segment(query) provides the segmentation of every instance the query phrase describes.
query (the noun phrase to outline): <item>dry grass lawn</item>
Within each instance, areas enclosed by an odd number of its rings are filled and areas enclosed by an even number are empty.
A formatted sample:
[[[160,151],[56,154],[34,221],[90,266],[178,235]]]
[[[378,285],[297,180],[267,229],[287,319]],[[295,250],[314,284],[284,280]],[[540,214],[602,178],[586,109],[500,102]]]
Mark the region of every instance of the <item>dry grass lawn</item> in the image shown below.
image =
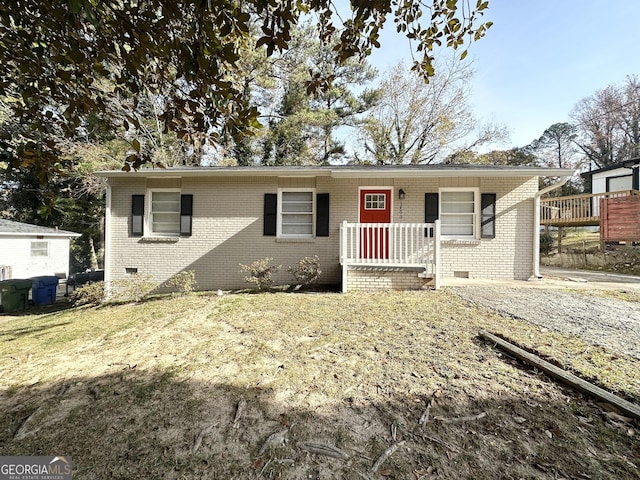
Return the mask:
[[[441,291],[370,294],[244,294],[217,296],[164,297],[139,304],[34,312],[18,317],[0,317],[0,455],[73,455],[76,479],[236,479],[269,478],[306,479],[635,479],[640,477],[639,426],[515,361],[477,338],[478,329],[496,332],[635,402],[640,401],[640,362],[525,323],[470,306],[445,289]]]

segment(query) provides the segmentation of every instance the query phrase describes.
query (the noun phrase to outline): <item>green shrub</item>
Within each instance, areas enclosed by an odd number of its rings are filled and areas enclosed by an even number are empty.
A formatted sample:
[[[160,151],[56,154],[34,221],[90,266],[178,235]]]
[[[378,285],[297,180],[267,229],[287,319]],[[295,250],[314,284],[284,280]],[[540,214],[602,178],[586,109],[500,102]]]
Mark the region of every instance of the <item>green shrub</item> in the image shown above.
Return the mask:
[[[295,285],[308,285],[318,279],[322,272],[320,268],[319,258],[316,254],[315,256],[302,258],[297,264],[288,267],[287,271],[293,276]]]
[[[103,302],[105,293],[105,283],[101,281],[83,285],[75,289],[69,296],[70,300],[73,306],[90,305],[98,305]]]
[[[154,290],[158,288],[158,283],[154,281],[152,276],[147,274],[134,273],[129,275],[123,279],[111,282],[111,291],[110,300],[117,301],[129,301],[140,302]]]
[[[543,254],[547,255],[551,252],[553,245],[553,238],[551,234],[547,233],[541,233],[540,236],[540,252]]]
[[[182,271],[176,274],[170,278],[167,282],[167,286],[177,289],[180,292],[185,295],[187,295],[193,292],[197,286],[195,279],[195,273],[192,269],[187,271]]]
[[[273,266],[269,264],[273,259],[268,257],[263,259],[255,261],[250,265],[240,264],[241,271],[248,274],[244,279],[247,282],[256,284],[261,291],[270,289],[273,285],[273,276],[282,266]]]

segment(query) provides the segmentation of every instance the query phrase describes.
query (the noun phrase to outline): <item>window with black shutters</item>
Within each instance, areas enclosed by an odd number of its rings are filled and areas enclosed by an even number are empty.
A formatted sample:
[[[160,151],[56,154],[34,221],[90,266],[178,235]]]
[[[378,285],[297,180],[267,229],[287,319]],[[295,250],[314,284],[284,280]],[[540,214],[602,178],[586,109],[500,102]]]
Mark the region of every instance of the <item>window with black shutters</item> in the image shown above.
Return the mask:
[[[268,236],[275,236],[283,238],[302,238],[325,237],[329,236],[330,208],[329,193],[316,194],[313,189],[282,189],[277,193],[265,193],[264,198],[264,220],[263,235]]]

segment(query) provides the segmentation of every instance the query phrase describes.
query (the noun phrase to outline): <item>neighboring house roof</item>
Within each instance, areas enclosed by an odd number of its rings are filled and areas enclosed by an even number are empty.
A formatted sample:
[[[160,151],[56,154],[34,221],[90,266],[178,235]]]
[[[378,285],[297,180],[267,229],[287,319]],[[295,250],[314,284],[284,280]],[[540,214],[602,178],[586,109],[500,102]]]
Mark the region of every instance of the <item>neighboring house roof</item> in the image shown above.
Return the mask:
[[[80,237],[81,234],[73,232],[62,230],[55,228],[44,227],[35,225],[12,221],[10,220],[0,219],[0,236],[40,236],[75,237]]]
[[[640,165],[640,157],[636,157],[625,161],[616,163],[602,168],[596,169],[581,173],[581,177],[586,178],[592,176],[592,175],[605,172],[622,168],[632,168],[635,166]]]
[[[221,177],[226,176],[287,176],[291,177],[308,176],[325,176],[339,178],[406,177],[505,177],[522,176],[526,177],[535,176],[570,176],[574,173],[573,169],[548,168],[520,166],[453,165],[435,164],[437,165],[389,165],[379,166],[361,165],[353,166],[349,165],[333,166],[275,166],[269,167],[263,166],[241,167],[181,167],[144,169],[129,172],[121,171],[99,171],[97,175],[108,178],[125,177],[176,177],[209,176]]]

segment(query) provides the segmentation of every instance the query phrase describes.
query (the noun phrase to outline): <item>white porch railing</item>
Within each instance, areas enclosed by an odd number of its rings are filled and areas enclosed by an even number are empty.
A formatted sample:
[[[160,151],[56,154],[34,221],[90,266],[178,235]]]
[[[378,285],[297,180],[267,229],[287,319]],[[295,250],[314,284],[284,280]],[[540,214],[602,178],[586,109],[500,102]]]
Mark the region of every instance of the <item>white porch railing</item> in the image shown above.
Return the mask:
[[[348,266],[357,266],[411,268],[420,267],[424,269],[424,274],[433,278],[438,286],[439,278],[440,222],[430,223],[349,223],[345,221],[341,224],[340,239],[340,261],[345,274]]]

